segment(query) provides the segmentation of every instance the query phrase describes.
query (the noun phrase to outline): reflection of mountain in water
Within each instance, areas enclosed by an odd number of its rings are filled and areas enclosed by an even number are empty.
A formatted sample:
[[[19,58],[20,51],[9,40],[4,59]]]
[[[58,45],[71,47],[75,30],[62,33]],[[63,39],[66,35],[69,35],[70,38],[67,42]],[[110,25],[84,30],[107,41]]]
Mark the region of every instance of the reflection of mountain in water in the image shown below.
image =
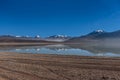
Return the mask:
[[[43,47],[51,50],[60,51],[65,51],[69,49],[70,49],[72,48],[67,45],[59,44],[55,45],[48,45]]]
[[[104,53],[102,54],[107,53],[111,53],[120,54],[120,47],[118,46],[114,47],[116,46],[112,46],[98,45],[87,45],[73,44],[68,44],[66,45],[62,44],[58,44],[56,45],[48,45],[34,46],[22,46],[8,47],[0,47],[0,51],[8,51],[13,50],[18,52],[24,50],[22,51],[27,51],[28,52],[33,51],[38,52],[42,50],[40,49],[43,49],[55,51],[69,51],[73,49],[77,51],[78,50],[79,50],[78,55],[80,52],[80,50],[84,50],[94,54]]]
[[[78,44],[69,44],[68,46],[72,48],[77,48],[89,51],[89,52],[97,54],[95,53],[114,53],[119,54],[120,52],[120,47],[116,46],[117,47],[113,46],[114,47],[110,46],[98,45],[82,45],[82,46]]]
[[[57,50],[55,51],[59,50],[57,51],[62,50],[76,49],[80,49],[85,50],[89,52],[97,54],[98,53],[114,53],[119,54],[120,52],[120,47],[118,46],[114,47],[116,46],[111,47],[113,46],[98,45],[87,45],[73,44],[69,44],[65,45],[64,44],[60,44],[56,45],[48,45],[43,47],[51,50]]]

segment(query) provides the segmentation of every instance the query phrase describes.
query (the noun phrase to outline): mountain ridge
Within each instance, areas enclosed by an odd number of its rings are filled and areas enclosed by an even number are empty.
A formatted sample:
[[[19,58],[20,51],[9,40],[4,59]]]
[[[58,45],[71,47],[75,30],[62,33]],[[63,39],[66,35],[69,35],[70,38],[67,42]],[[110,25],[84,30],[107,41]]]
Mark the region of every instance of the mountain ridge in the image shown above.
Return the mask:
[[[43,43],[41,42],[47,43],[51,43],[51,42],[55,43],[53,42],[58,43],[56,42],[61,43],[75,43],[90,42],[99,41],[107,39],[111,40],[112,39],[116,39],[120,38],[120,30],[119,30],[112,32],[107,32],[103,30],[96,30],[83,36],[73,37],[65,35],[55,35],[44,38],[42,38],[38,35],[34,37],[22,36],[17,36],[5,35],[1,35],[0,38],[0,42],[40,42]]]
[[[94,31],[86,35],[72,38],[65,42],[71,43],[75,43],[84,42],[89,42],[93,41],[91,42],[95,41],[99,41],[109,39],[107,40],[119,39],[120,37],[120,30],[112,32],[106,32],[104,31],[100,32],[102,31],[98,32]]]

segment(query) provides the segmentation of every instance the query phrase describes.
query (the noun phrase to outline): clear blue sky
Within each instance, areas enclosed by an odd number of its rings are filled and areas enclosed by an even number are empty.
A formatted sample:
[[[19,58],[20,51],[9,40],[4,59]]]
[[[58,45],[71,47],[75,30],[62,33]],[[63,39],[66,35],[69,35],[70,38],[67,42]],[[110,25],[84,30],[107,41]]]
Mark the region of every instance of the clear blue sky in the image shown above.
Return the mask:
[[[57,34],[64,34],[74,36],[78,36],[83,35],[97,29],[103,29],[107,31],[109,31],[120,30],[120,0],[0,0],[0,35],[4,34],[21,35],[34,35],[39,34],[44,37],[45,36],[47,36]]]

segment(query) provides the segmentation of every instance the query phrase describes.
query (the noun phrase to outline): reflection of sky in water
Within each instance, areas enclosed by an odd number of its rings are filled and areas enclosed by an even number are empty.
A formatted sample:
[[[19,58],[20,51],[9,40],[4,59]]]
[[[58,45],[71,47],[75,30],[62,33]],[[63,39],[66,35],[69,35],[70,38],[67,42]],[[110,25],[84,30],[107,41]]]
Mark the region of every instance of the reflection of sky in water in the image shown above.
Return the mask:
[[[103,56],[116,57],[120,57],[120,54],[108,53],[98,53],[100,54],[96,54],[96,56]]]
[[[19,49],[5,50],[8,52],[14,52],[27,53],[38,53],[39,55],[39,53],[43,54],[41,53],[46,54],[60,54],[63,55],[61,54],[68,55],[82,55],[91,56],[93,55],[89,52],[81,49],[60,49],[56,50],[55,48],[55,50],[46,48],[39,48],[33,49],[35,48],[31,48],[29,49]],[[1,51],[3,51],[2,49]]]
[[[7,49],[3,50],[1,49],[0,51],[3,52],[12,52],[27,53],[32,53],[37,54],[35,53],[40,54],[53,54],[68,55],[75,55],[90,56],[105,56],[116,57],[120,57],[120,54],[116,54],[108,52],[104,53],[100,52],[102,53],[98,52],[100,53],[95,53],[85,50],[77,48],[75,48],[65,47],[64,44],[62,48],[62,46],[51,46],[53,47],[49,46],[45,47],[47,46],[38,47],[40,46],[34,47],[36,46],[32,47],[25,47],[19,48],[21,47],[17,48]]]

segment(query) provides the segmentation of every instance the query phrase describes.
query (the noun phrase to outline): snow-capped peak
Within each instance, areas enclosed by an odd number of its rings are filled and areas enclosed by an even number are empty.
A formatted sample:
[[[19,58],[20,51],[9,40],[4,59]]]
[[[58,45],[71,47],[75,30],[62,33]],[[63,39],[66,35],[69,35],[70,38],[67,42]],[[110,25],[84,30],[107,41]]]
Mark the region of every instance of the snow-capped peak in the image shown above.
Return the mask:
[[[40,35],[36,35],[36,38],[40,38]]]
[[[69,36],[65,35],[54,35],[52,36],[47,37],[49,38],[67,38]]]
[[[70,36],[64,35],[52,35],[54,36],[50,36],[46,38],[47,41],[51,41],[62,42],[71,38]]]
[[[68,37],[65,35],[55,35],[55,37]]]
[[[105,31],[103,30],[96,30],[95,32],[101,33]]]
[[[24,37],[28,38],[30,36],[27,35]]]
[[[18,38],[22,36],[14,36]]]

